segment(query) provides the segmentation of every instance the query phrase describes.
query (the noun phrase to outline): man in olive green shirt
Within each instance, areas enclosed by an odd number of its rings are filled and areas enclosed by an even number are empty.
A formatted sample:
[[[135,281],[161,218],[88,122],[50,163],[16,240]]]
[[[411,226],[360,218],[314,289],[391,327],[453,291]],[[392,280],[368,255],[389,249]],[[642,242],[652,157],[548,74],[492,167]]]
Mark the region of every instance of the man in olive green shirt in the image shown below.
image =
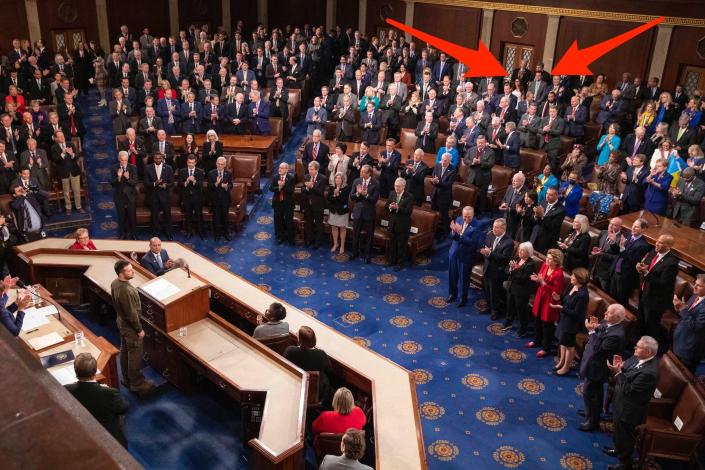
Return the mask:
[[[117,316],[117,325],[119,330],[121,342],[120,351],[120,361],[122,373],[122,383],[132,391],[142,395],[150,393],[155,387],[154,383],[145,379],[141,371],[141,364],[143,353],[143,339],[145,334],[140,321],[141,304],[138,291],[130,282],[134,275],[133,267],[129,262],[122,260],[116,262],[114,268],[118,277],[111,283],[111,294],[113,303]]]

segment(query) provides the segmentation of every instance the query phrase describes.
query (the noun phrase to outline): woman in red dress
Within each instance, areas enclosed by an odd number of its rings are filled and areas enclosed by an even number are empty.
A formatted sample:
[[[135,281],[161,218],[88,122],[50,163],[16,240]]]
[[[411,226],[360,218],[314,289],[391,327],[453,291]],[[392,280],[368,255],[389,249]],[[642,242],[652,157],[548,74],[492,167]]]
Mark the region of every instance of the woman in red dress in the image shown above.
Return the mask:
[[[90,239],[88,230],[85,228],[78,228],[75,233],[75,242],[68,249],[75,250],[98,250],[94,244]]]
[[[560,309],[550,306],[555,303],[551,298],[554,293],[561,294],[564,289],[564,274],[561,267],[563,262],[563,253],[557,249],[548,249],[546,260],[541,267],[538,274],[532,274],[531,279],[538,284],[538,289],[534,300],[532,312],[535,317],[535,339],[525,345],[530,348],[541,347],[535,356],[541,358],[550,354],[551,344],[554,337],[555,327],[554,323],[557,321]]]
[[[341,387],[335,393],[332,401],[333,411],[324,411],[312,424],[312,429],[314,436],[314,447],[318,453],[319,449],[318,444],[318,435],[321,433],[343,433],[349,428],[354,428],[360,430],[366,425],[366,417],[362,409],[355,405],[353,396],[351,391],[345,387]]]
[[[18,93],[18,88],[14,85],[10,85],[8,89],[8,94],[5,98],[6,103],[14,102],[16,106],[16,112],[21,115],[25,112],[26,108],[26,102],[24,96]]]

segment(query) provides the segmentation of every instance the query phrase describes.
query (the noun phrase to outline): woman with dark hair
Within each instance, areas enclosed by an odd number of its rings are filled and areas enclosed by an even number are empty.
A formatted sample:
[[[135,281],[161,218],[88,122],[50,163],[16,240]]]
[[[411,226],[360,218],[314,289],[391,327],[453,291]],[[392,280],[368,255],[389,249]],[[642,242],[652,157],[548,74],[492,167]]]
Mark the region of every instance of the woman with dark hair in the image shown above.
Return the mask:
[[[564,240],[558,242],[558,246],[565,253],[565,261],[564,266],[567,271],[571,271],[578,267],[587,268],[589,264],[589,253],[591,242],[591,238],[588,232],[590,227],[588,218],[585,215],[579,214],[575,216],[572,225],[573,229]]]
[[[565,375],[570,371],[572,363],[576,356],[575,346],[577,334],[586,317],[587,308],[589,297],[587,286],[589,279],[588,269],[578,268],[572,272],[570,279],[570,285],[566,287],[562,295],[556,292],[553,293],[551,307],[560,310],[556,334],[559,344],[559,357],[555,367],[556,375]]]
[[[86,48],[84,43],[82,41],[78,43],[77,49],[73,52],[74,87],[80,92],[86,92],[91,85],[91,80],[94,76],[93,57],[92,53]]]
[[[277,336],[284,335],[289,333],[289,324],[283,320],[286,318],[286,309],[280,302],[273,302],[263,315],[258,315],[257,320],[258,324],[253,333],[253,338],[258,339],[267,338]]]
[[[516,211],[519,218],[519,222],[516,235],[516,240],[519,242],[529,241],[535,222],[533,215],[533,209],[538,205],[538,193],[534,190],[530,190],[525,193],[523,201],[517,204]]]
[[[184,137],[184,143],[179,153],[179,157],[177,163],[177,168],[185,168],[187,159],[189,155],[195,155],[197,163],[200,161],[199,150],[195,140],[195,135],[192,133],[187,133]]]
[[[301,326],[298,332],[298,346],[288,346],[283,353],[284,358],[285,358],[303,370],[310,372],[319,372],[319,399],[324,405],[330,403],[332,390],[329,378],[332,368],[330,360],[325,351],[316,348],[316,336],[314,330],[307,326]]]

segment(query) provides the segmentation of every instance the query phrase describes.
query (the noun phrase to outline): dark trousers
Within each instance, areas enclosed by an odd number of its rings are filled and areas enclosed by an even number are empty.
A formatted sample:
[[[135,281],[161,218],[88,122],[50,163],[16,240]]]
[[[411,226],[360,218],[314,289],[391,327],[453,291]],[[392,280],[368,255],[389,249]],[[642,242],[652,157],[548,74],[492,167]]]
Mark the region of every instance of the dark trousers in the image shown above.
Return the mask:
[[[585,379],[583,389],[583,397],[587,422],[595,426],[599,425],[600,416],[602,411],[604,398],[604,382],[600,381],[594,381],[589,379]]]
[[[436,236],[445,238],[450,231],[449,225],[450,223],[450,218],[448,214],[450,207],[450,203],[438,203],[435,199],[432,203],[432,209],[438,211],[439,211],[440,219],[439,224]]]
[[[171,211],[169,198],[167,193],[162,198],[156,193],[152,195],[151,210],[151,229],[153,234],[158,233],[159,227],[159,217],[160,213],[163,214],[163,219],[164,225],[163,230],[167,235],[171,235]]]
[[[554,338],[555,328],[554,322],[550,321],[542,321],[538,315],[535,318],[535,322],[534,343],[546,352],[550,352],[553,339]]]
[[[630,280],[628,276],[625,276],[621,273],[613,272],[610,281],[608,293],[619,303],[623,305],[628,305],[629,295],[631,294],[632,288]]]
[[[324,226],[323,222],[324,214],[324,210],[323,206],[318,207],[310,205],[304,205],[305,229],[305,243],[308,244],[312,243],[321,244],[323,239]]]
[[[293,244],[294,240],[293,204],[289,202],[282,202],[284,203],[274,205],[274,218],[275,234],[277,241],[287,241]]]
[[[507,323],[513,323],[518,318],[520,325],[520,329],[519,331],[523,333],[527,331],[529,320],[529,296],[517,295],[508,294],[507,301]]]
[[[202,202],[201,199],[186,195],[183,200],[184,205],[186,228],[188,233],[192,233],[194,229],[194,225],[199,234],[203,234]]]
[[[503,280],[499,279],[490,279],[486,276],[483,276],[483,290],[491,313],[494,314],[505,312],[505,292],[503,286]]]
[[[463,301],[467,301],[470,280],[470,276],[472,269],[472,265],[462,260],[460,255],[455,255],[449,259],[449,295],[455,298],[458,298],[458,282],[460,282],[460,299]]]
[[[409,231],[407,226],[402,226],[400,227],[395,225],[390,231],[389,250],[389,262],[394,265],[400,265],[407,261],[407,248],[409,236]]]
[[[120,362],[123,380],[131,388],[139,387],[145,382],[145,378],[141,371],[141,367],[143,354],[143,341],[133,329],[129,328],[119,328],[120,338]]]
[[[211,209],[213,216],[213,231],[215,236],[222,234],[223,235],[228,235],[228,206],[223,204],[212,204]]]
[[[633,424],[620,419],[615,419],[613,422],[613,438],[616,455],[625,469],[632,469],[632,457],[636,439],[636,426]]]
[[[365,257],[369,257],[371,253],[374,236],[375,218],[369,219],[355,218],[353,222],[353,228],[352,251],[353,255],[359,255],[361,251]],[[363,230],[365,233],[364,239],[361,240],[361,233]],[[364,240],[364,249],[362,246]]]
[[[489,182],[479,184],[477,187],[477,198],[475,206],[475,214],[480,214],[484,213],[487,209],[487,199],[488,201],[487,195],[489,186]]]
[[[136,207],[134,202],[126,201],[119,201],[118,199],[115,203],[117,213],[119,236],[135,236],[136,222]]]
[[[659,301],[655,302],[647,298],[642,297],[639,302],[638,329],[641,335],[647,335],[652,337],[660,343],[662,342],[662,337],[661,318],[664,312],[665,308]]]

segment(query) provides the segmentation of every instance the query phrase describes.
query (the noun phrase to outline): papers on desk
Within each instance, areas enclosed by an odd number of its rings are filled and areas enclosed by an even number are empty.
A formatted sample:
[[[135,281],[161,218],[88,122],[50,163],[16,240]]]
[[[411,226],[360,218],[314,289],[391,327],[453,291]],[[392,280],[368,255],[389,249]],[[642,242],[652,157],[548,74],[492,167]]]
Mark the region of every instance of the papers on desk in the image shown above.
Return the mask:
[[[176,294],[176,293],[181,292],[179,288],[164,278],[160,278],[153,281],[146,285],[142,286],[143,291],[144,291],[152,297],[159,301],[161,301]]]
[[[58,313],[56,306],[51,304],[44,307],[38,308],[32,307],[25,310],[25,316],[32,314],[33,315],[47,316]]]
[[[32,311],[25,311],[25,314],[21,328],[23,332],[27,332],[38,329],[41,326],[45,325],[49,323],[49,321],[46,316],[37,314],[35,309]]]
[[[40,337],[34,338],[27,340],[31,347],[36,350],[40,350],[53,345],[63,342],[63,337],[55,332],[53,332],[46,335]]]
[[[74,368],[74,360],[61,366],[49,369],[49,371],[54,377],[61,385],[65,385],[73,383],[77,381]]]

